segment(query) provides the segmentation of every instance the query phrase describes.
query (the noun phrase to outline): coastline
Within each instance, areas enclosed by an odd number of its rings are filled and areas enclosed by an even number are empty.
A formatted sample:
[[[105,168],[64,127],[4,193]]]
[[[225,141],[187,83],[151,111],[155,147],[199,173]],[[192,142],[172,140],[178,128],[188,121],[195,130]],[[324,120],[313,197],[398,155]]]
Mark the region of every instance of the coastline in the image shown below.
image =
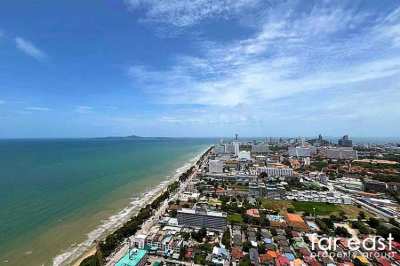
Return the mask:
[[[71,265],[78,266],[85,259],[95,254],[97,249],[97,243],[109,234],[122,226],[130,219],[138,214],[140,210],[150,202],[152,202],[160,196],[167,188],[171,184],[179,180],[180,176],[192,167],[196,165],[201,158],[208,152],[211,146],[208,147],[189,160],[183,163],[183,165],[175,170],[175,174],[171,177],[167,177],[167,179],[162,181],[156,186],[144,192],[138,197],[133,199],[128,206],[124,208],[116,214],[113,215],[104,221],[95,229],[87,234],[88,238],[79,244],[71,247],[53,258],[53,266],[64,265]]]

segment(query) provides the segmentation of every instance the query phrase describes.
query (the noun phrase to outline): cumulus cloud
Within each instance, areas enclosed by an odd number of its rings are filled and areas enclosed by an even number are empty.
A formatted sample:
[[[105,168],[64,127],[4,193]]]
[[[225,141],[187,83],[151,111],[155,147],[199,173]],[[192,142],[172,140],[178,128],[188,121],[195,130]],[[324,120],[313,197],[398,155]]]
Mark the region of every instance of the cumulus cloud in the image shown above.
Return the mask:
[[[16,47],[24,53],[29,56],[34,58],[38,60],[42,60],[46,58],[47,56],[44,52],[35,46],[32,42],[21,37],[16,37],[15,39]]]

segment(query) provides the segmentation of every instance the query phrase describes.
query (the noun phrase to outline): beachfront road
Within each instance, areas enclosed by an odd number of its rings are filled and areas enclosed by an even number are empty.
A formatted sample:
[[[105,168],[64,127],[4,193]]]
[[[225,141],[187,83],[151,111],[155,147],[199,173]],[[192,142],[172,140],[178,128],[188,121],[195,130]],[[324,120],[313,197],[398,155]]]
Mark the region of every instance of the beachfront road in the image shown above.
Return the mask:
[[[184,192],[192,180],[194,175],[196,175],[199,168],[196,163],[194,164],[195,168],[193,172],[185,181],[181,183],[177,192],[169,198],[164,201],[160,208],[157,209],[153,216],[142,225],[141,229],[134,235],[143,234],[147,234],[152,227],[158,223],[161,216],[166,213],[168,207],[168,203],[172,200],[174,200],[178,198],[180,194]],[[109,257],[107,261],[106,266],[114,266],[128,251],[128,244],[124,243],[116,252]],[[171,260],[167,260],[161,257],[157,257],[157,261],[161,261],[169,262],[177,264],[186,265],[195,265],[188,262],[184,262]],[[131,236],[131,240],[133,240],[135,236]],[[157,192],[155,198],[159,195]],[[199,164],[202,165],[204,160]]]

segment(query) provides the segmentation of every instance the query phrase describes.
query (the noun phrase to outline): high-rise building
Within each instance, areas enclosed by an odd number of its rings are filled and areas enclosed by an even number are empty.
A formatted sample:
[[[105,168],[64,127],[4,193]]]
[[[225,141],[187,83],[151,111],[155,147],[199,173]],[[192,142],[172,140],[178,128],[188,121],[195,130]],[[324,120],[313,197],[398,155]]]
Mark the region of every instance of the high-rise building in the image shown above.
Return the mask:
[[[190,209],[184,208],[177,211],[177,216],[178,224],[190,227],[205,228],[219,230],[225,230],[227,223],[227,214],[223,212],[210,211],[201,209]]]
[[[235,147],[233,143],[229,143],[225,144],[225,153],[235,153]]]
[[[387,188],[387,186],[386,182],[379,181],[375,180],[367,179],[365,180],[363,185],[364,191],[369,192],[382,192],[382,193],[386,192]]]
[[[240,143],[238,142],[233,142],[234,150],[234,152],[235,156],[239,156],[240,148]]]
[[[208,165],[209,163],[209,172],[212,173],[221,173],[223,172],[224,162],[221,160],[209,160]]]
[[[352,140],[348,138],[350,137],[348,135],[344,135],[341,139],[338,140],[338,144],[339,146],[348,147],[352,147]]]
[[[238,159],[241,160],[251,160],[251,155],[249,151],[240,151],[238,155]]]
[[[225,146],[223,145],[215,145],[214,150],[215,154],[221,154],[225,153]]]
[[[260,143],[258,144],[252,144],[251,148],[251,152],[254,153],[259,153],[263,154],[267,153],[269,149],[267,144],[265,143]]]
[[[259,167],[257,169],[256,168],[257,174],[265,173],[270,177],[277,177],[292,176],[293,174],[293,170],[292,168],[284,167]]]
[[[350,147],[341,147],[337,148],[328,148],[324,150],[320,149],[321,154],[326,153],[326,158],[330,159],[334,159],[338,160],[339,159],[346,160],[357,159],[358,157],[357,151]]]
[[[316,153],[316,151],[315,147],[289,147],[288,150],[289,156],[296,157],[310,157]]]

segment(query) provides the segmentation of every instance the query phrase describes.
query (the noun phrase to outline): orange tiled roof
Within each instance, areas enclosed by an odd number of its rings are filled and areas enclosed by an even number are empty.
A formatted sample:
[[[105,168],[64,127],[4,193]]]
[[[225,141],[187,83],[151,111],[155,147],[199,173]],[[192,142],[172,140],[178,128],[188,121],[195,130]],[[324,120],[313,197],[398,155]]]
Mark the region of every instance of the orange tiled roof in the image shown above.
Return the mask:
[[[300,215],[289,213],[288,212],[287,217],[289,222],[298,223],[304,223],[304,222],[303,218]]]
[[[231,253],[232,257],[236,259],[241,259],[243,257],[243,253],[241,249],[238,247],[233,247]]]
[[[278,256],[277,252],[270,250],[268,250],[267,253],[267,255],[272,256],[270,257],[276,258]]]

